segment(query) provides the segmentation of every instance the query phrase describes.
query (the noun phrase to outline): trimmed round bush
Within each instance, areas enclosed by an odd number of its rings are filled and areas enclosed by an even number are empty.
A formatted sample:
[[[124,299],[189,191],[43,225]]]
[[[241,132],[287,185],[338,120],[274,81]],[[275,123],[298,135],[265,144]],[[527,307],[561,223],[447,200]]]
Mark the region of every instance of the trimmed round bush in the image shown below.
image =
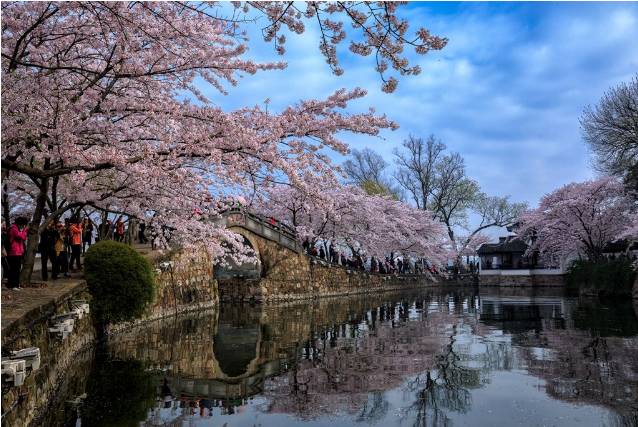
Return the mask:
[[[128,245],[113,241],[101,241],[90,247],[86,254],[84,262],[85,275],[90,293],[92,297],[91,309],[97,322],[106,324],[132,320],[141,317],[149,303],[153,300],[155,286],[153,269],[149,261]]]

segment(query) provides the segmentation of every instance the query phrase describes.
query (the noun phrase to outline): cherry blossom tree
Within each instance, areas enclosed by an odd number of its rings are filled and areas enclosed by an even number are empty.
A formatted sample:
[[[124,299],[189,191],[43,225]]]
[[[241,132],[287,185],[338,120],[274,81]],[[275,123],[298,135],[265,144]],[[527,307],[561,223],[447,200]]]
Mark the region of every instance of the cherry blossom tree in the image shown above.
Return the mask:
[[[296,230],[301,241],[307,239],[312,242],[329,241],[339,245],[346,246],[371,256],[384,257],[392,252],[428,258],[436,262],[442,262],[446,253],[445,248],[447,238],[443,224],[434,218],[431,212],[417,209],[387,196],[369,195],[357,186],[340,186],[336,184],[325,188],[316,195],[311,195],[290,186],[278,186],[268,191],[266,198],[257,204],[261,210],[282,219]]]
[[[545,259],[563,259],[569,256],[579,255],[586,256],[593,260],[601,259],[603,247],[621,236],[629,223],[631,203],[625,192],[622,184],[618,179],[605,177],[595,180],[568,184],[543,197],[538,208],[528,211],[521,216],[519,233],[532,242],[530,251],[538,250]]]
[[[158,230],[171,230],[172,239],[180,244],[206,242],[213,255],[220,256],[226,251],[221,243],[239,241],[236,235],[201,220],[219,212],[214,197],[229,188],[241,189],[280,179],[304,189],[303,175],[331,176],[331,163],[321,148],[346,153],[347,147],[336,135],[343,131],[375,135],[380,129],[397,127],[391,120],[371,112],[351,115],[344,112],[348,102],[366,95],[364,89],[340,90],[323,100],[305,100],[276,113],[256,105],[229,112],[216,107],[198,88],[196,82],[202,80],[224,94],[244,74],[285,68],[284,62],[257,63],[249,58],[245,26],[254,24],[250,12],[263,13],[268,23],[263,35],[280,50],[285,40],[281,27],[298,34],[304,32],[304,21],[317,21],[322,29],[320,48],[335,73],[340,74],[335,47],[346,38],[344,22],[351,23],[366,41],[350,43],[353,54],[365,55],[375,51],[385,90],[393,89],[397,81],[383,76],[388,62],[401,74],[417,74],[418,68],[410,67],[403,55],[403,45],[412,45],[420,54],[445,46],[445,40],[430,35],[425,29],[418,30],[414,39],[407,40],[407,23],[395,16],[396,5],[310,2],[303,14],[294,3],[236,3],[231,17],[223,15],[225,5],[182,2],[143,2],[121,3],[99,2],[14,2],[2,4],[2,179],[10,181],[28,180],[34,203],[22,281],[29,281],[39,231],[63,213],[86,206],[131,216],[151,218]]]
[[[447,39],[431,35],[427,29],[421,28],[412,36],[408,36],[409,25],[406,19],[399,18],[396,12],[402,2],[326,2],[322,1],[314,2],[272,1],[274,2],[248,2],[250,6],[262,11],[269,17],[269,24],[263,28],[264,39],[273,42],[278,52],[284,53],[285,36],[280,35],[282,27],[287,27],[291,32],[300,33],[304,31],[304,20],[316,20],[321,34],[319,48],[334,74],[340,75],[345,71],[338,65],[337,48],[348,36],[344,28],[346,22],[358,33],[358,37],[350,37],[349,52],[363,56],[374,54],[377,70],[383,82],[382,90],[386,92],[393,92],[399,83],[395,77],[386,77],[389,65],[401,75],[417,75],[422,71],[418,65],[411,66],[403,51],[406,46],[413,47],[416,54],[425,54],[431,50],[441,50],[447,43]],[[347,17],[345,23],[339,16]]]

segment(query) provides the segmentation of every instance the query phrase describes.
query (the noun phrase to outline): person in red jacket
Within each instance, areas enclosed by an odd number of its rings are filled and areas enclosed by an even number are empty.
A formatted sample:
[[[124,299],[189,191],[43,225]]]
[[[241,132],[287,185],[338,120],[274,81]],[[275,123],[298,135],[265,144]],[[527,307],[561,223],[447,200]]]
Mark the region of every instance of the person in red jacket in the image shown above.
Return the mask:
[[[25,217],[18,217],[10,228],[9,231],[9,249],[7,259],[9,265],[8,284],[8,288],[13,289],[20,289],[20,284],[19,279],[22,265],[22,261],[25,249],[25,243],[27,239],[27,228],[26,228],[28,221]]]
[[[125,233],[125,225],[121,218],[122,217],[118,218],[115,224],[115,240],[119,242],[123,242],[124,241]]]
[[[78,271],[82,268],[80,258],[82,246],[82,239],[83,229],[81,224],[79,218],[75,218],[71,223],[69,228],[71,248],[70,270],[73,271],[73,264],[75,260]]]

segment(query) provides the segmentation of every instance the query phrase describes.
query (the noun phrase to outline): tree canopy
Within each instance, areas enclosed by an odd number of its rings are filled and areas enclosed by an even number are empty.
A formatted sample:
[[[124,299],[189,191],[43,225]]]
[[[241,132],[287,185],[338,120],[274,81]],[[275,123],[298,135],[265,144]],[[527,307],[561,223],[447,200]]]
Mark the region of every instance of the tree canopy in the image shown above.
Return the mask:
[[[584,139],[594,154],[596,168],[605,174],[623,178],[630,189],[638,195],[638,74],[630,82],[622,83],[606,92],[596,107],[586,107],[580,121]]]
[[[421,28],[410,38],[407,21],[396,16],[396,3],[338,2],[307,2],[303,11],[293,2],[238,2],[231,5],[196,2],[12,2],[2,4],[2,174],[11,189],[30,195],[33,204],[23,282],[29,279],[38,236],[47,223],[73,209],[85,206],[147,219],[156,230],[171,230],[171,239],[181,244],[205,243],[214,256],[223,256],[226,251],[223,241],[240,244],[236,235],[201,219],[219,213],[218,198],[229,188],[253,188],[280,180],[312,193],[303,176],[333,178],[332,165],[322,149],[345,153],[348,146],[337,136],[347,132],[375,135],[382,129],[393,129],[397,125],[384,116],[372,113],[349,114],[344,111],[349,102],[367,94],[364,89],[339,90],[324,99],[301,101],[276,113],[258,105],[225,112],[204,96],[199,86],[202,81],[224,95],[243,75],[285,68],[285,62],[257,62],[247,53],[250,42],[245,31],[258,14],[266,19],[263,35],[282,54],[285,41],[284,28],[296,35],[304,32],[306,24],[317,22],[322,32],[318,47],[335,74],[341,74],[335,48],[347,38],[346,25],[351,28],[350,52],[358,56],[374,53],[384,90],[393,91],[398,81],[387,73],[388,65],[400,75],[418,74],[420,69],[409,64],[402,49],[411,45],[419,55],[444,47],[446,41]],[[165,243],[164,235],[158,233],[158,243]]]

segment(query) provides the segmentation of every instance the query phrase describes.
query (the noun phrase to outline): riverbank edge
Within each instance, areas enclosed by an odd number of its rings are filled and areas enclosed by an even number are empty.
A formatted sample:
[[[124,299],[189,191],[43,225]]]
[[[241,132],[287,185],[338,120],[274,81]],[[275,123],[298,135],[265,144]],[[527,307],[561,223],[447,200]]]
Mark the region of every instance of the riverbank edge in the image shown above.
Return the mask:
[[[87,282],[83,279],[78,279],[71,289],[53,297],[45,303],[36,306],[2,327],[2,347],[11,346],[24,333],[28,331],[36,324],[48,321],[50,317],[60,313],[63,308],[74,299],[85,299],[88,295]]]
[[[292,294],[278,294],[267,296],[261,303],[265,304],[287,302],[298,302],[309,301],[327,298],[332,298],[367,295],[380,294],[390,292],[399,292],[412,290],[433,288],[442,286],[444,284],[451,285],[448,283],[436,282],[420,279],[415,279],[389,278],[388,283],[364,289],[358,288],[352,288],[341,291],[314,293]],[[397,281],[406,283],[397,283]]]

